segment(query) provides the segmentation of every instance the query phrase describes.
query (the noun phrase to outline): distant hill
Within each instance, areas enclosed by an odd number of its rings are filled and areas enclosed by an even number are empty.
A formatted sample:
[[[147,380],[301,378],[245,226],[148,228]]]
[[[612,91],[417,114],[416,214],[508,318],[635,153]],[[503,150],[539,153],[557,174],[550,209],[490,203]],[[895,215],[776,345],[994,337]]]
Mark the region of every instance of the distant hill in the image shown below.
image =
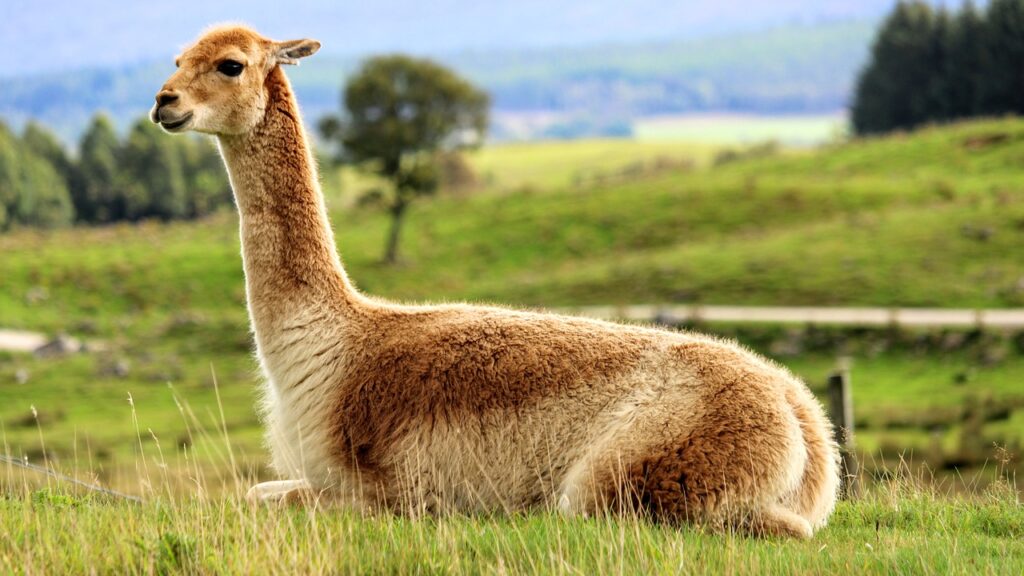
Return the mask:
[[[764,113],[829,112],[845,108],[855,74],[865,60],[874,28],[873,20],[809,25],[790,25],[768,30],[686,41],[588,47],[452,53],[438,58],[484,86],[495,98],[497,138],[508,135],[524,114],[546,116],[539,128],[549,135],[570,136],[628,132],[631,119],[638,116],[709,111],[757,112]],[[67,142],[75,139],[96,111],[107,110],[122,127],[148,110],[153,94],[174,68],[169,58],[135,65],[3,79],[0,94],[0,116],[16,127],[33,117],[53,127]],[[321,55],[290,72],[308,121],[338,110],[342,79],[360,62],[356,57]]]
[[[379,0],[372,2],[309,0],[284,4],[271,0],[177,0],[174,5],[118,0],[49,0],[45,2],[6,0],[0,3],[0,53],[8,55],[0,69],[0,78],[78,69],[88,66],[114,67],[168,57],[213,22],[246,22],[273,38],[313,37],[325,41],[323,51],[336,56],[399,50],[433,55],[469,50],[521,50],[557,46],[589,46],[605,43],[636,44],[669,39],[692,39],[798,23],[811,24],[842,20],[880,18],[897,0],[720,0],[713,2],[666,0],[489,0],[444,0],[436,3],[417,0]]]

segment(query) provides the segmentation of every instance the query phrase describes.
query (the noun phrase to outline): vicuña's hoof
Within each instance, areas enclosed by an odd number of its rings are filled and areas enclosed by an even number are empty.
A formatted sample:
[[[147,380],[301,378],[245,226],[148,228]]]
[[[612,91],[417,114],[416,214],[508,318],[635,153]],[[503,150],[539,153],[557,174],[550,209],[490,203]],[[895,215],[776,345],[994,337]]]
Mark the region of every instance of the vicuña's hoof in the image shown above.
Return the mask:
[[[311,503],[315,497],[315,493],[310,484],[304,480],[288,480],[286,481],[274,481],[261,483],[250,488],[246,495],[246,500],[254,504],[302,505]]]
[[[795,513],[780,506],[774,506],[760,513],[751,526],[753,534],[764,537],[785,537],[805,540],[813,537],[813,531],[809,522]]]

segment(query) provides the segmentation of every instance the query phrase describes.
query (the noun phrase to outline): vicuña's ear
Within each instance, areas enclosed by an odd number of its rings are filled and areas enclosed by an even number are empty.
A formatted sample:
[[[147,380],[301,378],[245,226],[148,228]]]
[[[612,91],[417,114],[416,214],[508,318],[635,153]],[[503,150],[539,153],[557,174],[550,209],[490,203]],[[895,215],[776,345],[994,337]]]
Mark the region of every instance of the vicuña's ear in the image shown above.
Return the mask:
[[[310,39],[300,39],[280,42],[275,44],[274,49],[276,62],[280,64],[289,64],[296,65],[299,63],[299,59],[310,56],[317,52],[321,46],[320,42]]]

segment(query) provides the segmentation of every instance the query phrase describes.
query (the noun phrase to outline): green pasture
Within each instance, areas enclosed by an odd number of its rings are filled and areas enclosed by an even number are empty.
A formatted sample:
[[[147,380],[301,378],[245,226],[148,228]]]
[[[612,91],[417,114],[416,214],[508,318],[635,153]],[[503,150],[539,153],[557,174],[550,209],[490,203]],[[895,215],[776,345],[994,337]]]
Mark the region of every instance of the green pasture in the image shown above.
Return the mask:
[[[412,206],[399,264],[390,268],[380,263],[388,219],[379,210],[343,203],[336,172],[325,178],[337,240],[351,278],[367,293],[403,301],[472,301],[536,307],[595,304],[696,302],[721,304],[1012,307],[1024,305],[1024,261],[1018,256],[1024,237],[1024,121],[1009,119],[969,123],[803,151],[739,150],[724,156],[704,146],[618,142],[551,143],[484,149],[468,160],[485,184],[467,195],[445,193]],[[0,236],[0,327],[72,334],[95,344],[92,353],[41,359],[0,352],[0,424],[8,453],[67,464],[88,459],[113,482],[131,482],[139,451],[189,455],[212,475],[227,476],[213,456],[218,435],[194,435],[195,426],[214,432],[221,408],[236,449],[238,472],[264,474],[259,422],[255,413],[257,370],[251,358],[235,215],[223,214],[198,222],[15,233]],[[860,445],[867,454],[946,461],[966,450],[983,461],[1001,444],[1014,449],[1024,443],[1021,339],[1010,333],[990,351],[917,352],[911,347],[859,352],[852,358]],[[820,387],[840,351],[777,357],[815,387]],[[954,407],[981,405],[975,412]]]

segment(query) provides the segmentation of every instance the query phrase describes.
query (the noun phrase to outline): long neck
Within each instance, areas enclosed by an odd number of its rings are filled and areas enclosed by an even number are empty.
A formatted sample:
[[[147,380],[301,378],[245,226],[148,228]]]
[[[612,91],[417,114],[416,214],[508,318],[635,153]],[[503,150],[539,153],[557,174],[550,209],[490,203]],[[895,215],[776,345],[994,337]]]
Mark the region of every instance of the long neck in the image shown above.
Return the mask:
[[[266,112],[262,122],[252,131],[243,135],[219,137],[220,147],[227,166],[240,215],[242,249],[249,309],[258,341],[274,328],[308,314],[331,310],[345,314],[358,304],[360,297],[346,277],[336,250],[310,148],[307,144],[298,109],[289,84],[281,68],[274,68],[266,82],[268,96]]]

